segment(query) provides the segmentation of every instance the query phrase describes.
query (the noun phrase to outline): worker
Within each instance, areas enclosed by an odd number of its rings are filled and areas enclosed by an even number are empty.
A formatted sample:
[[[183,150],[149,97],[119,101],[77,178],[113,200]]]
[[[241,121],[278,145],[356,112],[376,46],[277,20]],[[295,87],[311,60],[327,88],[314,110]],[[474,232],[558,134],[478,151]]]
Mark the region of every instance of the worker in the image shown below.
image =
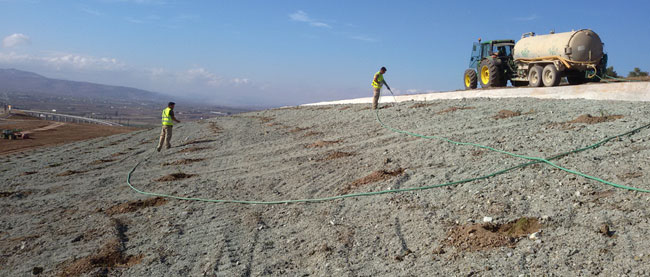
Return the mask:
[[[385,84],[390,91],[390,89],[388,85],[385,81],[383,75],[386,71],[387,71],[385,67],[381,67],[381,69],[376,73],[375,73],[372,84],[373,88],[373,102],[372,107],[373,109],[377,109],[379,97],[380,97],[380,92],[383,85]]]
[[[170,142],[172,136],[173,122],[180,123],[180,121],[176,119],[173,111],[175,104],[174,102],[169,102],[167,107],[162,112],[162,128],[159,141],[157,148],[158,153],[165,144],[166,149],[172,148]]]

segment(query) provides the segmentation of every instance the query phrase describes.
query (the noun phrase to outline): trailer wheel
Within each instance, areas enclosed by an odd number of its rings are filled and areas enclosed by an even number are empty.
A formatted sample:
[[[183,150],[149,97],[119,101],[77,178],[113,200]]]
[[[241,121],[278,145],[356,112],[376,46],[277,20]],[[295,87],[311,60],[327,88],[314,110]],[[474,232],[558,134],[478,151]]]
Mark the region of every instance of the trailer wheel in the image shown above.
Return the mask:
[[[467,69],[464,74],[464,82],[465,88],[466,90],[471,89],[476,89],[477,87],[477,75],[475,70],[471,69]]]
[[[542,78],[543,82],[546,87],[551,87],[559,85],[561,78],[559,75],[559,73],[556,68],[554,64],[549,64],[544,67],[542,74]]]
[[[542,76],[543,69],[540,65],[535,65],[530,69],[529,74],[529,85],[532,87],[540,87],[543,85]]]
[[[501,81],[501,77],[498,68],[492,60],[485,59],[481,62],[480,67],[480,82],[482,88],[495,87],[501,86],[502,82]]]

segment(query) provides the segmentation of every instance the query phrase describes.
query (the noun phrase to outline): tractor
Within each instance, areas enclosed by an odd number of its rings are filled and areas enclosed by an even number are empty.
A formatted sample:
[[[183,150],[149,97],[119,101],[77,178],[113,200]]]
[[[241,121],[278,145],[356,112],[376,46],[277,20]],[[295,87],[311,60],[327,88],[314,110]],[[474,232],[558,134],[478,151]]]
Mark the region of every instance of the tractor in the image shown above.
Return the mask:
[[[608,55],[603,52],[603,44],[598,35],[591,30],[584,29],[576,31],[557,33],[552,32],[546,35],[536,35],[532,32],[523,34],[519,41],[509,40],[494,40],[481,42],[481,38],[473,44],[469,67],[464,74],[464,89],[475,89],[479,81],[482,88],[505,87],[509,80],[514,87],[526,86],[535,87],[545,86],[550,87],[559,85],[561,78],[566,77],[568,84],[580,84],[588,82],[599,82],[605,75]]]

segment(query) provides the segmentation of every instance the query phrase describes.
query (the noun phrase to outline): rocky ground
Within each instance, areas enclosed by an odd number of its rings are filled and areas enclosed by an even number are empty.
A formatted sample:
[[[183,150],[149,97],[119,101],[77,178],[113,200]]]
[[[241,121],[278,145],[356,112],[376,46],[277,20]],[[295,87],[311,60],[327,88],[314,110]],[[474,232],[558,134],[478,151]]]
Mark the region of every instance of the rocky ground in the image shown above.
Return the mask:
[[[174,127],[174,148],[160,152],[153,151],[160,130],[151,129],[14,154],[1,158],[0,173],[0,276],[24,276],[34,274],[66,276],[93,275],[126,276],[437,276],[591,276],[650,275],[649,194],[620,189],[537,162],[490,178],[430,189],[302,204],[254,205],[179,200],[138,194],[126,185],[127,173],[142,160],[132,175],[131,184],[143,191],[206,199],[273,200],[318,198],[346,194],[428,186],[482,176],[530,161],[480,148],[393,132],[381,125],[368,105],[333,105],[275,109],[182,124]],[[548,158],[650,124],[650,103],[583,100],[542,100],[530,98],[490,99],[482,98],[399,103],[380,109],[378,115],[385,124],[396,129],[463,142],[477,143],[520,155]],[[597,148],[554,159],[555,164],[618,184],[650,189],[650,130],[644,128],[633,134],[615,139]]]

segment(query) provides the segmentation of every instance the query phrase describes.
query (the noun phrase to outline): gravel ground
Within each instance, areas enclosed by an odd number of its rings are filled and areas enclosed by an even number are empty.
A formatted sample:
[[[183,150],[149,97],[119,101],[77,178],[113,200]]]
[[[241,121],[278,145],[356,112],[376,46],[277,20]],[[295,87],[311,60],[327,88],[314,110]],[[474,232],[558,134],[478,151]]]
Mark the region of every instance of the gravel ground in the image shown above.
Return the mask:
[[[345,194],[435,185],[482,176],[529,161],[475,147],[395,133],[381,126],[368,104],[295,107],[262,111],[181,124],[174,128],[173,149],[154,152],[159,129],[152,129],[16,154],[1,158],[0,276],[57,275],[162,276],[422,276],[589,276],[650,275],[649,194],[619,189],[542,164],[534,164],[485,179],[431,189],[313,203],[269,205],[226,204],[158,198],[137,194],[126,185],[127,173],[142,159],[131,180],[134,186],[145,191],[212,199],[275,200],[315,198]],[[545,158],[583,147],[650,123],[650,103],[583,100],[496,99],[482,98],[421,102],[404,102],[378,110],[383,123],[397,129],[484,145],[521,155]],[[612,140],[602,146],[553,160],[558,165],[622,185],[649,189],[650,130],[643,129],[634,134]]]

